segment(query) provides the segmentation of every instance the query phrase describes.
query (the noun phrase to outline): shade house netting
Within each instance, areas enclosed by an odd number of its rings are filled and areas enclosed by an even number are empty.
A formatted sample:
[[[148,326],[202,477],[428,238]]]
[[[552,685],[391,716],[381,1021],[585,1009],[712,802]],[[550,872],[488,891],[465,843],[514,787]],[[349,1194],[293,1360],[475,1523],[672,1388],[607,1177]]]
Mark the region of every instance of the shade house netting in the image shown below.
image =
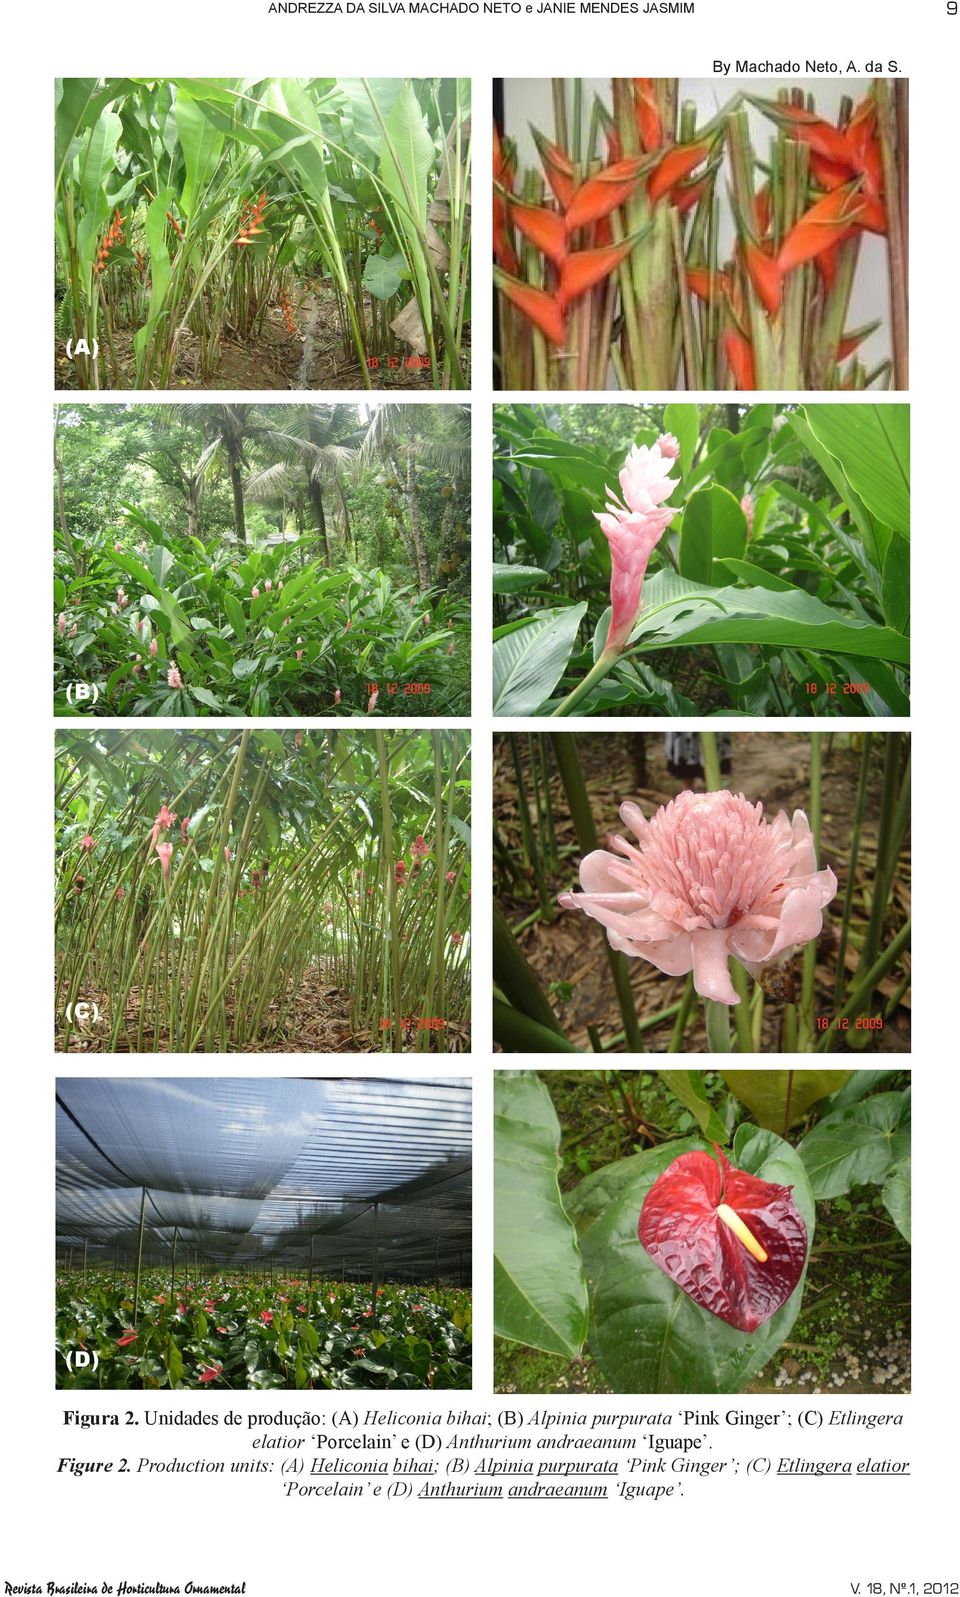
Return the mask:
[[[214,1269],[270,1266],[335,1274],[413,1279],[433,1275],[467,1284],[470,1278],[471,1218],[471,1088],[458,1079],[110,1078],[64,1078],[57,1085],[57,1249],[61,1259],[81,1248],[89,1261],[131,1258],[142,1244],[143,1263],[167,1262],[175,1248],[193,1250],[200,1261]]]

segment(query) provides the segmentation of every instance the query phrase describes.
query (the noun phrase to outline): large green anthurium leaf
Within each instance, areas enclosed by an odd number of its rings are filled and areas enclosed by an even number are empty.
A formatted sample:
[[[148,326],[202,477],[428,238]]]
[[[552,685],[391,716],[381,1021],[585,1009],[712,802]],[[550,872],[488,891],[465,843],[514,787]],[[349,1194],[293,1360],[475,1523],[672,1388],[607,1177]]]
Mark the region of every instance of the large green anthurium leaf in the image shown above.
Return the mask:
[[[873,516],[883,524],[909,535],[910,511],[909,408],[903,404],[806,405],[804,415],[817,440],[839,461],[847,478]]]
[[[713,560],[727,558],[742,559],[745,553],[747,534],[746,518],[738,500],[728,489],[718,484],[713,484],[691,495],[684,508],[680,538],[680,573],[687,579],[709,585],[714,582]],[[722,566],[718,574],[721,583],[726,579]]]
[[[820,1070],[798,1071],[774,1070],[733,1070],[720,1072],[728,1088],[749,1111],[758,1125],[782,1133],[788,1116],[788,1127],[799,1122],[814,1103],[840,1090],[852,1074],[852,1070]]]
[[[574,1228],[564,1211],[558,1185],[560,1126],[548,1092],[532,1071],[498,1071],[494,1078],[495,1234],[494,1247],[494,1331],[499,1336],[569,1358],[579,1355],[587,1330],[587,1296]]]
[[[541,612],[530,624],[497,639],[494,644],[493,661],[494,713],[500,716],[521,716],[535,713],[550,695],[558,682],[575,643],[579,626],[587,607],[585,601],[573,606]]]
[[[855,1185],[885,1182],[895,1165],[910,1152],[910,1101],[908,1092],[891,1092],[879,1094],[824,1117],[800,1143],[798,1150],[816,1198],[823,1199],[845,1195]]]
[[[637,1226],[643,1201],[654,1181],[689,1144],[671,1143],[623,1162],[631,1165],[631,1179],[608,1210],[582,1235],[581,1243],[591,1299],[590,1349],[611,1386],[619,1393],[669,1393],[714,1394],[738,1391],[766,1364],[789,1333],[801,1306],[807,1266],[793,1294],[774,1316],[753,1333],[740,1332],[692,1301],[654,1262],[640,1243]],[[775,1134],[747,1125],[740,1127],[733,1142],[732,1163],[762,1179],[792,1187],[794,1200],[807,1226],[808,1258],[815,1220],[813,1197],[798,1153]]]

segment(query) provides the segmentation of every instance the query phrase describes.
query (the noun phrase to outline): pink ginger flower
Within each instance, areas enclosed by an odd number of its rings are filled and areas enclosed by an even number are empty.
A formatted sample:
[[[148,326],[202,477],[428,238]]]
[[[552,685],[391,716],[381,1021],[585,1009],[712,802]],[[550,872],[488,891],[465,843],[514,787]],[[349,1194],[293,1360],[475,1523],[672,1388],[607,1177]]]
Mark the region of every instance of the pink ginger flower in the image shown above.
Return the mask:
[[[165,802],[162,802],[160,809],[156,817],[156,826],[165,830],[169,830],[177,818],[175,814],[171,812]]]
[[[122,553],[122,544],[119,542],[115,542],[114,548],[116,553]]]
[[[675,460],[679,458],[680,446],[675,436],[671,434],[662,434],[658,440],[658,446],[663,459]]]
[[[57,630],[60,636],[63,637],[66,630],[66,612],[62,612],[58,615]]]
[[[693,972],[695,988],[701,996],[734,1006],[739,1000],[729,977],[728,956],[737,956],[755,978],[771,962],[782,963],[821,932],[823,909],[837,893],[837,880],[830,867],[818,871],[813,839],[804,811],[795,811],[791,822],[782,811],[772,823],[763,819],[763,806],[725,790],[701,794],[685,790],[647,820],[635,804],[621,805],[620,816],[639,839],[639,847],[616,835],[608,840],[611,851],[597,850],[584,858],[579,869],[582,892],[560,896],[562,906],[580,908],[605,926],[611,946],[629,956],[644,958],[672,977]]]
[[[334,705],[338,705],[341,701],[342,696],[341,691],[338,687],[335,692],[333,701]]]
[[[745,493],[741,499],[740,505],[747,522],[747,536],[749,537],[752,532],[754,520],[755,508],[755,503],[751,494]]]
[[[158,641],[154,637],[150,642],[148,651],[152,659],[155,658],[158,652]]]
[[[122,885],[118,885],[114,894],[114,899],[121,902],[125,897],[125,891]]]
[[[450,934],[454,945],[459,945],[462,940],[462,935],[459,931],[455,930]]]
[[[260,595],[260,591],[258,587],[254,586],[251,590],[251,596],[252,600],[258,599]]]
[[[627,643],[641,608],[643,582],[650,555],[677,512],[662,505],[678,484],[668,476],[673,458],[669,451],[671,440],[666,436],[651,448],[634,446],[627,458],[619,476],[624,503],[620,503],[612,492],[605,513],[594,513],[610,545],[612,561],[611,594],[611,618],[604,653],[620,652]],[[665,455],[661,448],[662,442],[668,448]]]
[[[226,863],[230,865],[232,857],[231,850],[229,845],[224,845],[224,852]]]
[[[411,852],[416,857],[425,857],[429,855],[431,851],[422,834],[418,834],[411,846]]]
[[[375,689],[373,693],[369,697],[367,707],[367,714],[371,713],[375,708],[377,704],[379,696],[379,690]]]
[[[162,870],[163,878],[167,879],[169,875],[170,867],[173,851],[173,844],[168,841],[162,843],[158,841],[155,845],[155,850],[160,860]]]
[[[272,592],[272,581],[269,579],[267,579],[264,584],[264,588],[267,593]]]
[[[452,885],[455,880],[455,872],[449,869],[445,874],[445,879],[447,883]]]
[[[92,835],[88,832],[81,840],[80,846],[90,855],[96,846],[96,842]]]
[[[168,670],[167,677],[168,686],[172,689],[181,689],[183,685],[182,679],[179,670],[175,664],[171,664]]]

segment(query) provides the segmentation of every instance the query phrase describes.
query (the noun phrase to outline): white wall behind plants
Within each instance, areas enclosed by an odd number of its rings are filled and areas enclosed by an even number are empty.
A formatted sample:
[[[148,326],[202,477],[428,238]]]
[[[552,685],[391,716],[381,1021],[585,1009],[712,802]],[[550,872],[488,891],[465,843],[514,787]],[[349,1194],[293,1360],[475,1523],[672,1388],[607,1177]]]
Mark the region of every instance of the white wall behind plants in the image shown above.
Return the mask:
[[[823,79],[708,79],[680,78],[680,99],[696,103],[698,125],[709,121],[737,92],[772,99],[780,88],[800,84],[815,97],[816,108],[828,121],[836,121],[842,96],[849,95],[855,103],[867,95],[871,80],[863,78]],[[848,319],[850,329],[880,318],[882,324],[863,347],[862,357],[869,368],[891,355],[885,240],[873,234],[864,234]],[[529,128],[531,124],[553,138],[554,127],[551,78],[513,78],[504,80],[504,108],[505,130],[518,147],[520,166],[539,168],[539,157]],[[763,159],[774,124],[753,106],[747,106],[751,136],[756,154]],[[612,100],[610,78],[584,78],[583,83],[584,126],[588,124],[594,96],[598,95],[609,110]],[[722,206],[721,256],[728,257],[735,237],[730,207]],[[568,116],[572,105],[572,92],[568,92]]]

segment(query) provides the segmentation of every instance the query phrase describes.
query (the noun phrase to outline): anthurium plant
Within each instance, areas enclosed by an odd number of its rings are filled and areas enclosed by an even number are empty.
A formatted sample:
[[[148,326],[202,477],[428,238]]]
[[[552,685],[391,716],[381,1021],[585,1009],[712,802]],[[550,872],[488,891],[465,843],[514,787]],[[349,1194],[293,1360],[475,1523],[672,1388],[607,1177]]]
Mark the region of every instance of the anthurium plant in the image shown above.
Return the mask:
[[[811,1073],[750,1071],[744,1102],[737,1098],[736,1072],[710,1091],[698,1072],[661,1072],[661,1084],[683,1109],[691,1133],[667,1138],[648,1127],[634,1076],[616,1074],[613,1096],[621,1095],[638,1129],[639,1148],[594,1170],[580,1141],[580,1154],[590,1174],[559,1191],[561,1126],[546,1081],[530,1072],[501,1071],[495,1075],[495,1335],[570,1360],[589,1353],[615,1393],[734,1393],[757,1379],[789,1335],[802,1309],[808,1271],[814,1266],[817,1200],[843,1197],[856,1186],[875,1185],[900,1243],[909,1242],[909,1089],[880,1091],[894,1072]],[[764,1106],[774,1103],[778,1129],[770,1128]],[[762,1104],[755,1117],[749,1106],[759,1091]]]
[[[858,104],[844,95],[835,121],[825,117],[803,87],[785,85],[773,99],[735,97],[706,123],[699,123],[696,102],[681,100],[679,79],[615,78],[608,97],[587,105],[581,81],[553,80],[554,136],[532,128],[541,169],[520,172],[515,145],[495,128],[493,244],[499,311],[499,385],[505,389],[767,389],[907,387],[907,133],[906,84],[878,78]],[[879,324],[851,328],[847,321],[863,237],[868,232],[886,241],[892,357],[869,362],[867,343]],[[766,152],[754,152],[748,102],[771,130]],[[730,230],[735,242],[727,260],[720,257]]]

